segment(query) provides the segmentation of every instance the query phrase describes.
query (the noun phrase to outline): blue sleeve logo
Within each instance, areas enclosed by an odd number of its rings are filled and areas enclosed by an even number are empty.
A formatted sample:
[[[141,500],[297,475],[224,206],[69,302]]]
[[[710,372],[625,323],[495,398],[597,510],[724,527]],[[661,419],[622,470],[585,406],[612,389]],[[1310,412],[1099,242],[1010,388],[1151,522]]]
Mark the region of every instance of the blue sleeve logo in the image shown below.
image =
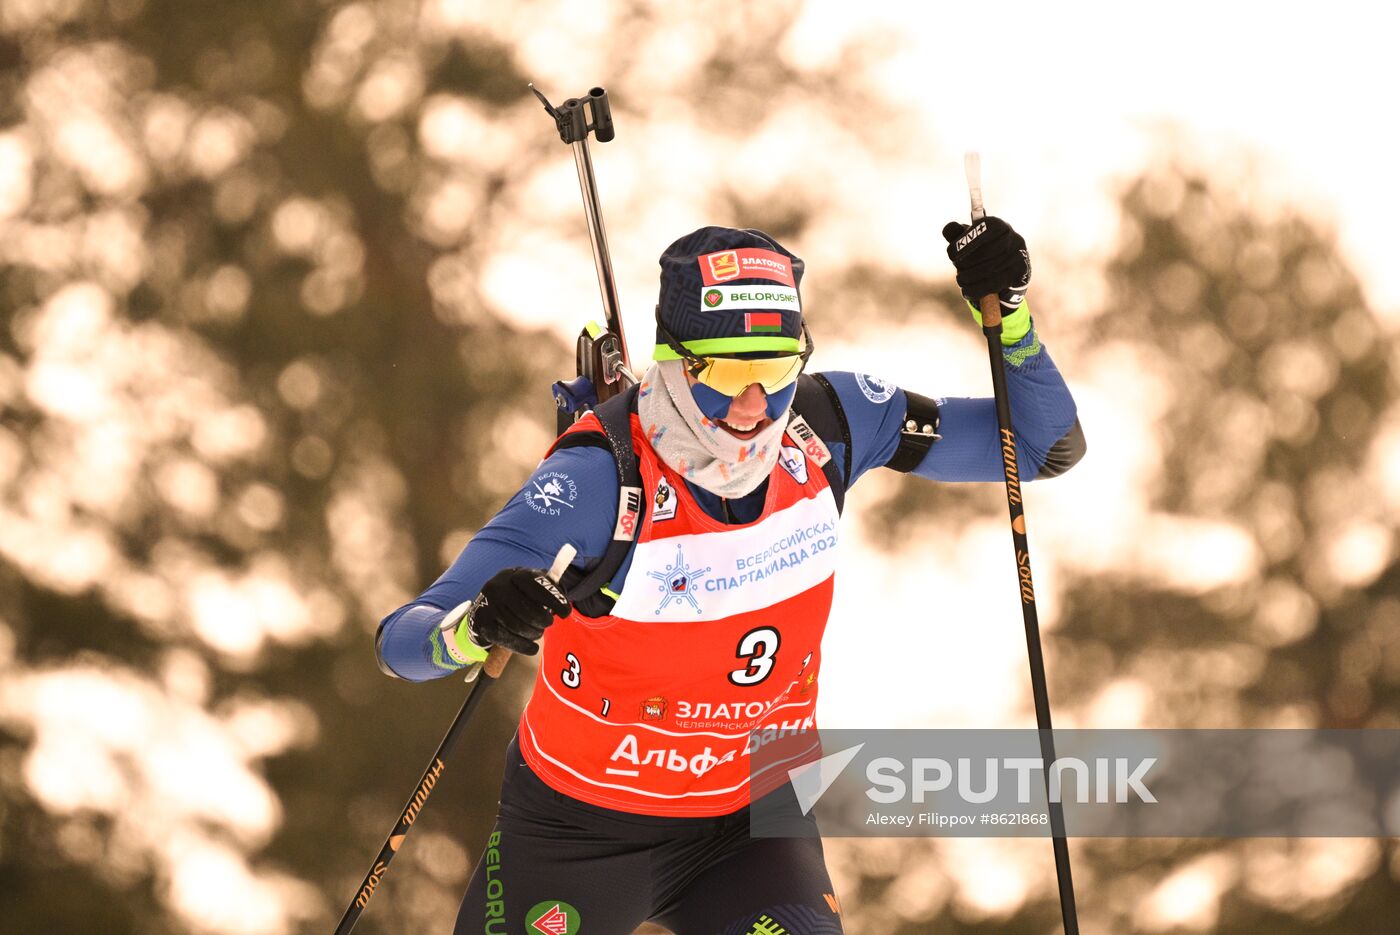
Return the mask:
[[[577,485],[568,475],[555,471],[551,471],[532,478],[524,493],[526,500],[532,509],[547,516],[557,516],[562,514],[562,508],[573,509],[578,495]]]
[[[885,402],[893,396],[896,388],[893,384],[879,378],[865,374],[856,374],[856,379],[858,386],[865,397],[874,404],[880,404]]]

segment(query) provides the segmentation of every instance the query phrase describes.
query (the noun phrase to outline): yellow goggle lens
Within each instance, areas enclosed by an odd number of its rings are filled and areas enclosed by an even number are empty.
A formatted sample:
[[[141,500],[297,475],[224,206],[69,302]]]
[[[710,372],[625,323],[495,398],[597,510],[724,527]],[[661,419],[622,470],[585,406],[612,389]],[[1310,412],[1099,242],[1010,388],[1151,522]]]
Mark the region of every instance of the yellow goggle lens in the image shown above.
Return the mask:
[[[803,361],[799,354],[772,358],[747,359],[716,357],[701,358],[705,366],[690,371],[697,381],[726,396],[736,396],[749,386],[756,383],[762,386],[766,393],[773,393],[783,389],[795,382],[801,372]]]

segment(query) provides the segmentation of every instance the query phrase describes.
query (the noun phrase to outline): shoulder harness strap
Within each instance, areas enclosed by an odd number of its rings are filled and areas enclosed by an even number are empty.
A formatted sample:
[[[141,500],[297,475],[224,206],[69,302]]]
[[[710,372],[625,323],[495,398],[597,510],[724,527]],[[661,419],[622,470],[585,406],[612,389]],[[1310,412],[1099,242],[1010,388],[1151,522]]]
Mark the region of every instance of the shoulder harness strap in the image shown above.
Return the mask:
[[[575,432],[561,439],[555,448],[582,446],[607,447],[613,455],[619,483],[618,517],[612,540],[594,568],[585,573],[570,570],[563,582],[568,597],[587,616],[601,616],[610,611],[613,599],[603,591],[625,560],[642,521],[646,504],[643,494],[641,472],[633,446],[630,417],[636,406],[638,388],[634,386],[598,406],[592,411],[603,427],[603,437],[589,431]]]
[[[851,440],[849,425],[835,390],[825,376],[818,374],[803,374],[799,378],[792,406],[793,412],[802,418],[820,438],[842,442],[844,449],[843,457],[829,459],[822,466],[839,512],[843,509],[845,493],[849,483],[850,472]]]

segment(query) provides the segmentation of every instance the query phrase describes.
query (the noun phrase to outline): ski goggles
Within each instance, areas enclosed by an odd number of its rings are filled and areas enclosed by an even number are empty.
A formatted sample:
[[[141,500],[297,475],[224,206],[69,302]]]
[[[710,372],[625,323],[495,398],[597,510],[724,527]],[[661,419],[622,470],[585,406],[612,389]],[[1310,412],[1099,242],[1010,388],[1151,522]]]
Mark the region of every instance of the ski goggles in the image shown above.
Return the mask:
[[[726,396],[737,396],[750,385],[758,384],[769,394],[782,390],[796,381],[806,360],[800,355],[786,355],[772,358],[748,359],[717,357],[700,357],[685,360],[687,372],[698,382]]]
[[[672,354],[658,354],[656,359],[682,359],[688,374],[698,382],[726,396],[737,396],[750,385],[759,384],[769,395],[795,384],[814,348],[810,335],[804,327],[805,349],[800,353],[766,357],[709,356],[695,353],[676,340],[664,327],[657,325]],[[795,346],[795,339],[781,339]]]

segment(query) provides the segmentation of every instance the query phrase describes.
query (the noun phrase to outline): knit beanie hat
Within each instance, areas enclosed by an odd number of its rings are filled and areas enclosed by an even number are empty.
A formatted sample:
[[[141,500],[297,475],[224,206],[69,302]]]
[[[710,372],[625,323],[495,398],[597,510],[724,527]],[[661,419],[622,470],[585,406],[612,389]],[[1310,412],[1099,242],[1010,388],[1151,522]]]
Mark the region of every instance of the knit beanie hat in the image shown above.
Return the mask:
[[[723,356],[762,352],[793,355],[801,351],[802,318],[799,288],[805,264],[762,231],[706,226],[676,240],[660,256],[661,275],[655,360],[678,359],[663,332],[667,333],[697,356]]]

